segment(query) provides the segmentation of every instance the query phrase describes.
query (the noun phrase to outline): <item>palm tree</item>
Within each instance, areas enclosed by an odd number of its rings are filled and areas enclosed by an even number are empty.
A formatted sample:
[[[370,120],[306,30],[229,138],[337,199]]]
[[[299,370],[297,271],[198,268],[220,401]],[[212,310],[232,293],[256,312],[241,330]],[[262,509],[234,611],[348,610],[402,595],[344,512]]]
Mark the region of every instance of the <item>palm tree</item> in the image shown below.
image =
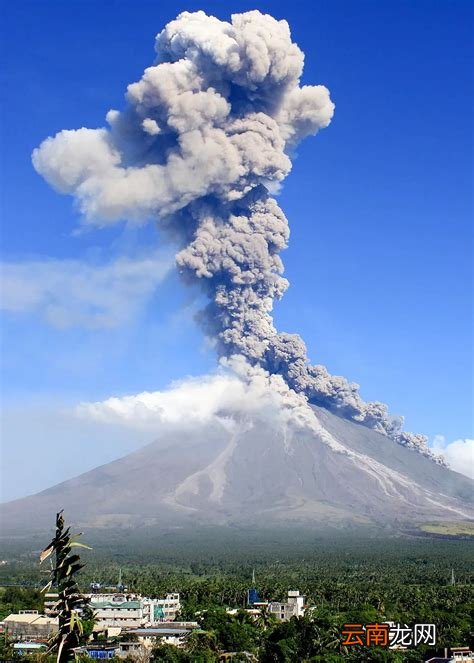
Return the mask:
[[[271,627],[276,624],[276,619],[269,609],[268,605],[265,605],[260,608],[260,612],[255,621],[258,627],[264,632]]]
[[[79,570],[83,568],[79,555],[71,553],[73,547],[90,548],[76,541],[80,534],[71,537],[69,527],[65,529],[62,509],[56,516],[56,531],[55,536],[50,543],[40,554],[40,564],[54,553],[55,557],[51,564],[50,581],[42,591],[47,591],[54,585],[58,590],[58,600],[56,607],[59,623],[58,631],[51,639],[47,653],[57,651],[57,663],[64,663],[74,657],[73,649],[79,645],[83,629],[80,613],[86,606],[86,600],[79,590],[75,577]]]

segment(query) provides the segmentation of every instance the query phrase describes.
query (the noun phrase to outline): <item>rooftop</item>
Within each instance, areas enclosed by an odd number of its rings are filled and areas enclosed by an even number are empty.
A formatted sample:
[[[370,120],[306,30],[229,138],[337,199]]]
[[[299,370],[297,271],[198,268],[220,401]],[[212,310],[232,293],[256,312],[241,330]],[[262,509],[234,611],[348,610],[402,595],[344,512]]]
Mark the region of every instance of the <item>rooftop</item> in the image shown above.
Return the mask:
[[[44,615],[40,615],[37,613],[30,614],[26,613],[25,614],[12,612],[13,613],[4,619],[4,623],[7,627],[9,623],[20,624],[58,624],[58,617],[47,617]]]
[[[38,614],[23,614],[13,613],[4,618],[4,623],[13,622],[17,622],[30,623],[34,621],[34,620],[38,618]]]
[[[45,648],[47,646],[43,643],[29,642],[17,642],[19,643],[14,643],[13,648],[14,649],[19,649],[23,650],[27,649],[32,650],[36,650]]]
[[[131,609],[138,610],[142,607],[140,601],[122,601],[124,602],[109,601],[99,602],[93,601],[92,604],[95,609],[120,609],[118,610],[127,609]]]
[[[20,623],[40,625],[54,624],[58,624],[58,618],[48,617],[37,613],[31,614],[25,614],[13,613],[4,618],[4,622],[8,627],[8,623]]]

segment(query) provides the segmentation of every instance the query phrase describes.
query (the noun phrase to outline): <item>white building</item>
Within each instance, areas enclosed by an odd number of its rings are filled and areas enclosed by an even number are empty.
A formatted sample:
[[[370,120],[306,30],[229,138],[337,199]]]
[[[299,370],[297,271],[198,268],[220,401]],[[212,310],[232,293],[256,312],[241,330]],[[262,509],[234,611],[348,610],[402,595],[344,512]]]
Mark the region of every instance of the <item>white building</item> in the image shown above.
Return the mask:
[[[153,602],[154,620],[150,623],[155,623],[161,621],[169,622],[174,621],[181,608],[179,593],[169,593],[162,599],[146,599]]]
[[[474,654],[469,647],[452,647],[451,650],[451,655],[455,663],[474,663]]]
[[[269,611],[279,620],[286,621],[293,617],[302,617],[305,613],[305,604],[304,606],[305,597],[295,590],[288,591],[287,601],[283,603],[274,601],[269,602],[268,607]]]
[[[93,594],[87,595],[90,607],[94,610],[96,621],[95,630],[103,630],[111,628],[129,629],[152,626],[157,623],[174,621],[181,607],[178,593],[170,593],[163,598],[155,599],[146,598],[135,594]]]
[[[162,644],[171,644],[178,647],[183,645],[188,635],[194,630],[199,629],[199,622],[183,622],[165,623],[157,624],[153,627],[134,629],[127,633],[137,636],[137,641],[148,649],[153,648],[158,641]]]
[[[425,661],[425,663],[474,663],[474,654],[469,647],[455,647],[451,648],[451,652],[448,656],[448,650],[445,648],[443,657],[437,656],[431,658]]]

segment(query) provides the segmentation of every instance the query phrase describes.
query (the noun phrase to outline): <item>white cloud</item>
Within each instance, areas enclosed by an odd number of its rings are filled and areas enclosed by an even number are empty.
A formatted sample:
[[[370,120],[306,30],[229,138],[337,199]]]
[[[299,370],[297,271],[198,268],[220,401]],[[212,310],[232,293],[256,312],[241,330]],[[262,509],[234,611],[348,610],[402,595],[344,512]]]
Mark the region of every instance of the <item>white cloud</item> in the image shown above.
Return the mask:
[[[61,328],[80,326],[94,329],[116,327],[131,319],[151,295],[173,265],[173,259],[162,251],[137,258],[120,258],[105,264],[92,264],[78,260],[35,260],[23,262],[5,262],[0,266],[2,277],[1,308],[12,313],[36,313],[53,326]]]
[[[474,439],[465,438],[456,440],[450,443],[447,443],[444,436],[440,435],[436,435],[433,441],[432,448],[433,452],[442,455],[448,463],[451,469],[474,479]]]
[[[125,426],[133,430],[158,432],[164,428],[191,429],[218,421],[228,427],[245,418],[259,417],[267,419],[276,426],[285,425],[290,422],[298,428],[310,425],[314,416],[304,397],[289,389],[281,376],[269,374],[259,367],[250,367],[242,357],[235,356],[228,360],[223,360],[219,371],[210,375],[175,382],[166,390],[119,397],[112,397],[104,401],[79,404],[75,411],[79,417],[97,422]]]

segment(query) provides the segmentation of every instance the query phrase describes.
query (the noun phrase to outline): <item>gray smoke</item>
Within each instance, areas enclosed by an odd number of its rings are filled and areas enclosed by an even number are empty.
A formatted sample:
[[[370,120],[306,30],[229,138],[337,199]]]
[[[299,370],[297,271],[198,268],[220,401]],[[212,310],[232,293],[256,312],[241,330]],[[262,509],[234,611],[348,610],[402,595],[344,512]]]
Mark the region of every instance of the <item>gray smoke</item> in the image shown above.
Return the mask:
[[[288,285],[279,253],[287,246],[289,235],[288,221],[272,195],[291,169],[290,155],[299,141],[329,125],[335,108],[325,86],[299,86],[305,56],[291,38],[288,24],[256,11],[233,15],[230,24],[201,12],[181,14],[156,36],[157,62],[126,90],[127,106],[123,112],[112,110],[107,115],[108,128],[62,131],[42,143],[33,153],[34,166],[52,186],[64,193],[74,195],[87,223],[103,225],[125,219],[140,222],[154,219],[181,243],[176,262],[186,280],[200,283],[210,299],[199,320],[221,356],[243,355],[248,362],[283,376],[289,386],[313,403],[323,405],[428,455],[425,436],[401,432],[403,419],[390,416],[384,403],[362,401],[357,386],[342,377],[330,375],[324,367],[309,365],[305,344],[299,336],[276,332],[271,315],[274,301],[282,297]]]

